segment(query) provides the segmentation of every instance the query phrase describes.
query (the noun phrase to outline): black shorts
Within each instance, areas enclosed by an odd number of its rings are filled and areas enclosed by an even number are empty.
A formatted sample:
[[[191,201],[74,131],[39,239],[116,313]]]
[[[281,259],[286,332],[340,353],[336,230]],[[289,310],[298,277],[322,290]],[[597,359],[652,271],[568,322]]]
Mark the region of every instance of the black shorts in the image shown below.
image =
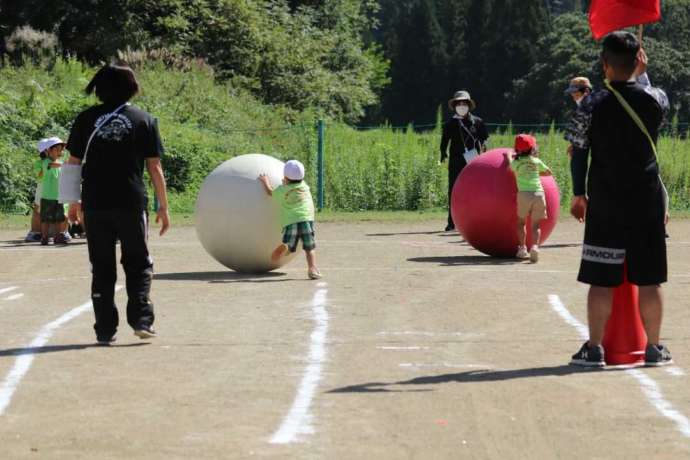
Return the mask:
[[[664,220],[663,215],[653,218],[646,218],[627,223],[623,218],[617,219],[588,209],[581,264],[577,280],[592,285],[606,287],[616,287],[624,282],[624,269],[627,268],[627,278],[629,282],[640,286],[657,285],[667,281],[667,261]]]
[[[64,204],[58,202],[57,200],[41,199],[40,206],[40,219],[42,223],[61,223],[65,221],[65,215]]]

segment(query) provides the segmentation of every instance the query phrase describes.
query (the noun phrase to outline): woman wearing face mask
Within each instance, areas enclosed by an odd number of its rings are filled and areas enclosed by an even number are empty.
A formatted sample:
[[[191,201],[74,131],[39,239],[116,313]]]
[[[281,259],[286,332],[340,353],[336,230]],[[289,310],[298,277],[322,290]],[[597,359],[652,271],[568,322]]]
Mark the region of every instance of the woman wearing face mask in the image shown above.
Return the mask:
[[[441,155],[440,161],[444,162],[449,156],[448,179],[448,200],[449,204],[448,223],[445,231],[452,231],[455,227],[450,210],[450,202],[453,188],[455,181],[466,164],[479,154],[486,150],[486,142],[489,136],[486,128],[482,119],[472,114],[471,110],[475,109],[476,105],[467,91],[457,91],[447,104],[454,114],[443,126],[442,138],[440,147]],[[448,147],[450,143],[450,152],[448,155]]]

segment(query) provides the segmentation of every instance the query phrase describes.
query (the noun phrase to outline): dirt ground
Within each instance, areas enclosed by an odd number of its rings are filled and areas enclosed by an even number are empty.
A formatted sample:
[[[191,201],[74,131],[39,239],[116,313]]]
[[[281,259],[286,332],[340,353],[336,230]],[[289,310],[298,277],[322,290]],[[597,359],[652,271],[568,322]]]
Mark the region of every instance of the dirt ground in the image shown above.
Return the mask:
[[[152,295],[156,307],[158,339],[139,341],[124,321],[125,291],[117,293],[122,317],[115,347],[95,347],[89,298],[89,265],[83,240],[62,249],[21,243],[19,231],[0,231],[0,403],[8,403],[0,418],[0,459],[266,458],[335,459],[690,459],[690,337],[690,220],[672,221],[669,242],[670,281],[665,287],[667,308],[662,336],[677,363],[670,369],[584,371],[565,365],[582,341],[573,321],[586,324],[585,303],[586,287],[575,282],[583,227],[571,221],[562,221],[544,247],[539,264],[488,258],[471,249],[457,234],[441,233],[442,221],[415,223],[330,223],[317,226],[318,261],[325,278],[320,282],[308,281],[302,257],[275,274],[248,277],[228,271],[204,252],[192,227],[176,228],[162,239],[152,232],[151,247],[157,270]],[[552,307],[555,295],[575,318],[570,324]],[[294,434],[275,443],[282,426]],[[62,316],[80,305],[84,307],[70,317]]]

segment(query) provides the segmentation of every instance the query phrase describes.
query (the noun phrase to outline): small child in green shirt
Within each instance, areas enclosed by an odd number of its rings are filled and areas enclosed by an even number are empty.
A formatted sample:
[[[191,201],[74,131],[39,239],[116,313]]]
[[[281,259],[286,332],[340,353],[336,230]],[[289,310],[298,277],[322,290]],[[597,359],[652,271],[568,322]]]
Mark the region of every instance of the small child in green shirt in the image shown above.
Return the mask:
[[[536,140],[532,135],[520,134],[516,136],[514,149],[515,153],[514,157],[508,151],[504,154],[515,174],[518,191],[517,198],[518,222],[517,227],[519,244],[516,257],[522,259],[529,258],[532,263],[536,263],[539,258],[539,248],[541,233],[539,226],[541,221],[547,218],[546,205],[544,191],[541,183],[540,176],[552,176],[551,170],[538,158],[538,148]],[[531,225],[533,240],[533,244],[528,254],[526,246],[526,218],[531,215]]]
[[[281,224],[283,228],[283,242],[273,251],[272,260],[277,261],[289,251],[294,253],[297,249],[298,243],[301,238],[308,265],[308,277],[313,280],[320,279],[322,275],[316,266],[314,222],[314,208],[312,196],[309,187],[304,181],[305,170],[303,164],[296,160],[290,160],[285,164],[283,184],[275,189],[271,187],[268,177],[264,174],[260,175],[259,179],[266,191],[279,204],[281,213]]]
[[[64,204],[58,202],[59,180],[65,144],[62,140],[56,137],[39,140],[39,151],[45,155],[40,164],[39,176],[42,180],[40,207],[41,233],[41,245],[47,245],[49,241],[49,229],[51,224],[56,224],[57,230],[54,240],[54,244],[67,244],[72,239],[67,232],[67,223]]]

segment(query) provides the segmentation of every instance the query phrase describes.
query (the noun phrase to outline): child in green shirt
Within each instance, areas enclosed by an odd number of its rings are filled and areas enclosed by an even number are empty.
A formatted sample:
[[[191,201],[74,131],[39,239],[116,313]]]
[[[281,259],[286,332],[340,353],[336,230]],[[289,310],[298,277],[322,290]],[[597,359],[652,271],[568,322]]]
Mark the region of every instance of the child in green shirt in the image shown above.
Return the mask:
[[[259,179],[267,193],[279,204],[281,212],[281,224],[283,228],[283,243],[273,251],[272,260],[276,261],[283,257],[287,251],[295,252],[300,239],[306,254],[309,278],[315,280],[322,276],[316,266],[314,230],[314,209],[313,200],[308,186],[304,181],[304,167],[302,163],[296,160],[291,160],[285,163],[283,184],[275,189],[271,187],[268,177],[264,174],[260,175]]]
[[[51,224],[56,224],[57,228],[57,232],[54,239],[54,244],[67,244],[71,239],[66,231],[67,223],[64,206],[63,204],[58,202],[59,180],[62,163],[62,159],[65,143],[56,137],[39,140],[39,150],[46,156],[41,160],[39,176],[42,181],[40,205],[41,231],[42,235],[41,240],[41,245],[47,245],[49,241],[49,229]]]
[[[537,157],[538,149],[536,140],[532,135],[520,134],[516,136],[514,149],[515,153],[514,158],[508,151],[504,154],[515,174],[518,191],[517,198],[518,222],[517,227],[519,242],[516,257],[522,259],[529,258],[532,263],[537,263],[539,256],[539,248],[541,233],[539,226],[541,221],[547,218],[546,205],[543,187],[539,176],[552,176],[551,170]],[[533,244],[528,254],[526,246],[526,218],[531,215],[531,224],[533,240]]]

